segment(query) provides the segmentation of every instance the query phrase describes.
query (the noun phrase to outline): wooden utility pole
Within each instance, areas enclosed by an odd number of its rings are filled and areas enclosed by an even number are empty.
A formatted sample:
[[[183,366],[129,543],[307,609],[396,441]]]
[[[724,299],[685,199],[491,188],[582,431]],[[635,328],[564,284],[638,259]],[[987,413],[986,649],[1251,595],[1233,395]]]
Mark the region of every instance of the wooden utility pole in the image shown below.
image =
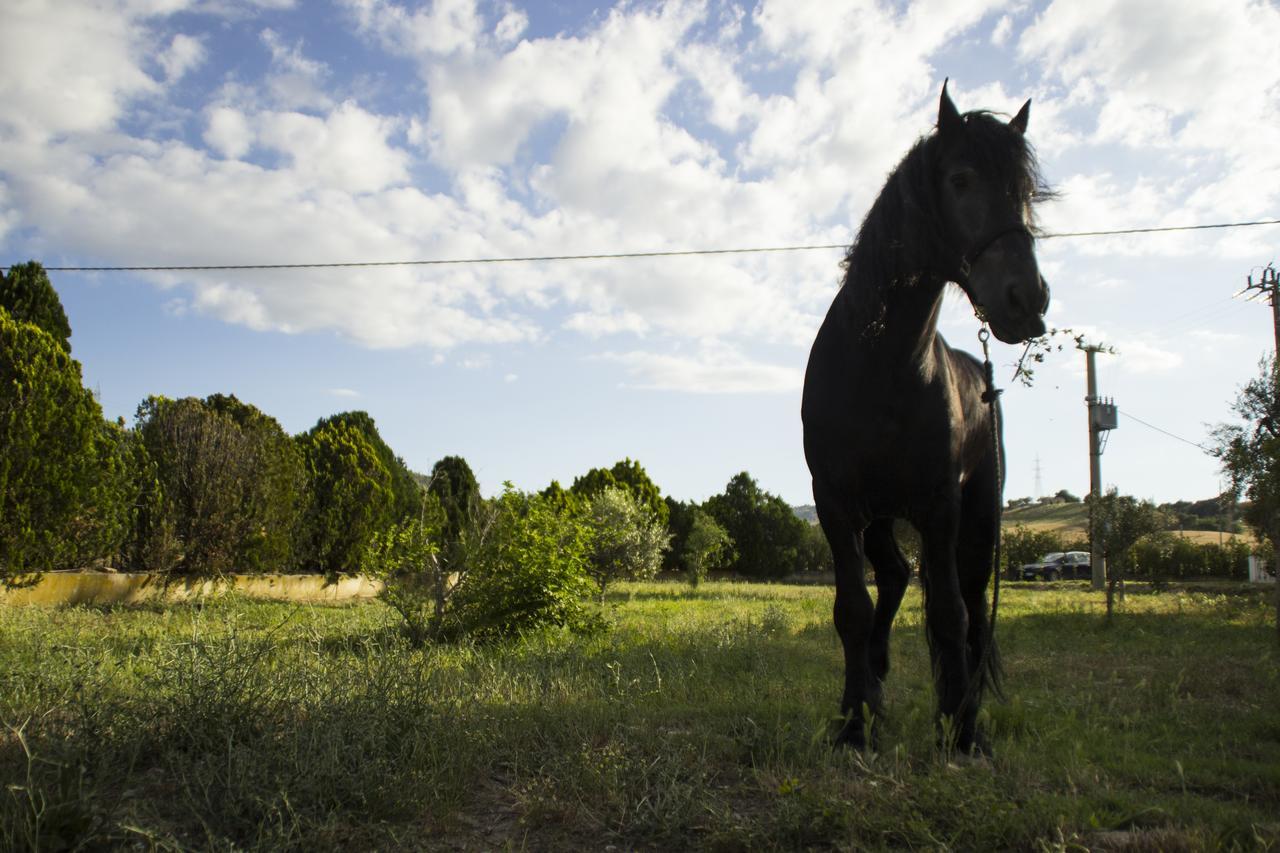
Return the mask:
[[[1103,446],[1102,433],[1116,427],[1116,409],[1114,403],[1105,402],[1098,396],[1095,357],[1098,352],[1107,351],[1103,346],[1081,344],[1077,346],[1086,353],[1087,381],[1087,395],[1085,399],[1088,413],[1090,472],[1090,494],[1089,531],[1092,577],[1092,587],[1095,591],[1104,589],[1106,576],[1105,556],[1101,532],[1095,519],[1097,507],[1102,495],[1101,458]]]

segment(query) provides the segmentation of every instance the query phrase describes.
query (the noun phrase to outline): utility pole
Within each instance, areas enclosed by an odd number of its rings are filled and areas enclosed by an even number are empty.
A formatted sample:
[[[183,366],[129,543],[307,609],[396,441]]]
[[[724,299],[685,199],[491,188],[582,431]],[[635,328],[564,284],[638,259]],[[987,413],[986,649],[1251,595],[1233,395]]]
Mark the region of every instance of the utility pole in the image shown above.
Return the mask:
[[[1098,396],[1095,357],[1098,352],[1107,351],[1103,346],[1081,344],[1077,346],[1086,353],[1087,381],[1087,395],[1085,399],[1088,415],[1090,468],[1090,496],[1089,531],[1092,577],[1092,589],[1101,591],[1105,586],[1106,570],[1102,537],[1095,516],[1102,494],[1101,458],[1105,441],[1104,432],[1116,428],[1117,422],[1115,402],[1105,402]]]
[[[1261,292],[1269,298],[1272,310],[1275,342],[1274,363],[1280,365],[1280,276],[1273,265],[1269,264],[1262,271],[1259,281],[1255,284],[1250,273],[1247,279],[1248,284],[1245,290]],[[1280,640],[1280,510],[1277,510],[1277,517],[1272,521],[1274,550],[1272,558],[1272,572],[1276,579],[1275,602],[1277,625],[1277,639]],[[1280,400],[1280,370],[1272,370],[1276,378],[1277,386],[1273,391],[1274,399]]]

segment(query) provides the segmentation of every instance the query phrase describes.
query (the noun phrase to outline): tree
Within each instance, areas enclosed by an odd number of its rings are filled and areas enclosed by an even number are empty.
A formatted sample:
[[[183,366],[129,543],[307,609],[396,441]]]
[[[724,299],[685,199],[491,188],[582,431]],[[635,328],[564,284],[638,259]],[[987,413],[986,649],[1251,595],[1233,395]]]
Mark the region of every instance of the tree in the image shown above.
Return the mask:
[[[1089,497],[1086,502],[1089,507],[1095,532],[1101,539],[1108,567],[1107,618],[1111,619],[1115,590],[1119,587],[1123,599],[1123,578],[1129,565],[1132,547],[1143,537],[1166,529],[1170,518],[1150,501],[1140,501],[1131,496],[1121,496],[1113,487],[1100,498]]]
[[[373,536],[396,521],[392,476],[360,427],[343,418],[336,417],[323,420],[297,439],[305,461],[309,485],[309,499],[305,514],[302,552],[304,565],[331,574],[357,571]]]
[[[614,580],[626,578],[652,578],[662,565],[662,556],[669,546],[670,537],[663,522],[659,521],[649,507],[640,503],[629,490],[619,487],[609,487],[590,499],[587,508],[587,523],[590,529],[589,556],[590,573],[597,582],[602,601],[608,584]]]
[[[811,572],[829,572],[834,571],[834,558],[828,541],[820,525],[805,523],[799,550],[799,570]]]
[[[799,568],[800,549],[805,530],[805,523],[796,517],[788,504],[779,497],[763,491],[747,472],[742,472],[731,479],[723,493],[709,498],[703,508],[725,528],[735,544],[737,555],[733,568],[741,574],[753,577],[782,577]]]
[[[733,543],[727,531],[707,513],[695,506],[690,513],[689,526],[681,545],[681,561],[687,570],[689,585],[697,587],[708,572],[728,564],[734,558]]]
[[[1062,489],[1055,493],[1054,497],[1066,503],[1080,503],[1081,499],[1066,489]]]
[[[143,497],[136,540],[137,553],[154,561],[145,568],[200,576],[217,575],[233,571],[252,572],[292,569],[300,527],[302,500],[306,482],[301,451],[273,418],[229,395],[213,395],[206,399],[149,397],[137,409],[136,428],[146,452],[139,491]]]
[[[667,509],[667,529],[670,536],[670,546],[663,558],[663,570],[667,572],[688,571],[688,566],[685,560],[685,551],[686,541],[692,527],[695,512],[700,512],[698,505],[692,502],[682,502],[668,496],[663,499]]]
[[[570,512],[577,510],[577,499],[572,492],[565,490],[557,480],[553,480],[543,491],[539,493],[541,497],[546,499],[556,512]]]
[[[68,319],[58,296],[41,264],[35,261],[10,267],[8,275],[0,275],[0,307],[8,310],[13,319],[34,324],[49,334],[62,349],[69,353],[71,349],[69,341],[71,331]]]
[[[361,433],[390,477],[389,485],[392,495],[390,513],[394,521],[416,518],[419,513],[422,493],[417,479],[402,460],[383,440],[372,417],[365,411],[350,411],[331,416],[318,422],[317,427],[330,423],[339,422]]]
[[[5,309],[0,309],[0,580],[10,582],[26,572],[79,567],[92,560],[109,558],[118,552],[127,533],[129,505],[127,460],[119,426],[104,422],[99,405],[82,385],[80,367],[60,341],[33,323],[17,320]]]
[[[591,498],[608,488],[614,486],[623,488],[630,492],[641,504],[645,506],[665,525],[668,520],[668,509],[657,486],[653,482],[639,462],[626,458],[617,462],[609,469],[594,468],[581,477],[576,478],[571,488],[571,492],[581,498]]]
[[[1244,519],[1271,545],[1273,567],[1280,577],[1280,391],[1280,374],[1274,357],[1260,362],[1259,374],[1240,390],[1232,409],[1244,423],[1218,425],[1213,432],[1215,443],[1213,451],[1229,481],[1234,498],[1244,493],[1249,503],[1242,507]],[[1280,641],[1280,581],[1276,585],[1277,640]]]
[[[445,517],[441,529],[441,545],[447,563],[453,559],[452,551],[457,548],[464,532],[473,522],[482,502],[477,480],[465,459],[458,456],[446,456],[434,464],[427,489],[438,501]]]

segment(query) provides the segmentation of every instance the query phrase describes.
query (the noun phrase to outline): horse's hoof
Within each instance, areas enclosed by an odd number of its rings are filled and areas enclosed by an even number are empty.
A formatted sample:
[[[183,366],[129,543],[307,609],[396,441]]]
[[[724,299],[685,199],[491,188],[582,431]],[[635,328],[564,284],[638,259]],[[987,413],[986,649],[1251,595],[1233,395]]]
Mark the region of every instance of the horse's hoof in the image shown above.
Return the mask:
[[[841,718],[833,721],[831,728],[835,733],[833,739],[833,749],[839,750],[847,748],[866,753],[868,745],[862,721]]]
[[[968,747],[964,752],[968,755],[974,758],[982,758],[989,759],[993,757],[993,752],[990,741],[983,731],[979,729],[975,731],[971,742]]]

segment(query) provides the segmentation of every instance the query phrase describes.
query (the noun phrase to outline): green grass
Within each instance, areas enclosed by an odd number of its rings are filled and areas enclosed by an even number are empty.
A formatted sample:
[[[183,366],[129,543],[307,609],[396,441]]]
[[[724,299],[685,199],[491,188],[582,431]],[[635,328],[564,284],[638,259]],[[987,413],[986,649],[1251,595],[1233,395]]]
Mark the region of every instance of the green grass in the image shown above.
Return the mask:
[[[1280,682],[1269,601],[1258,596],[1176,592],[1132,594],[1112,627],[1103,626],[1101,598],[1076,587],[1004,590],[1000,628],[1010,698],[983,711],[997,751],[993,761],[949,761],[934,748],[933,699],[917,590],[910,593],[897,622],[881,754],[868,757],[830,750],[829,729],[838,698],[842,656],[829,620],[830,588],[712,583],[698,589],[657,583],[620,585],[608,604],[613,630],[588,639],[548,633],[500,645],[413,649],[400,639],[388,610],[377,602],[347,607],[312,607],[236,600],[167,608],[0,608],[0,849],[606,849],[1076,849],[1115,843],[1121,830],[1132,850],[1263,848],[1280,843]]]

